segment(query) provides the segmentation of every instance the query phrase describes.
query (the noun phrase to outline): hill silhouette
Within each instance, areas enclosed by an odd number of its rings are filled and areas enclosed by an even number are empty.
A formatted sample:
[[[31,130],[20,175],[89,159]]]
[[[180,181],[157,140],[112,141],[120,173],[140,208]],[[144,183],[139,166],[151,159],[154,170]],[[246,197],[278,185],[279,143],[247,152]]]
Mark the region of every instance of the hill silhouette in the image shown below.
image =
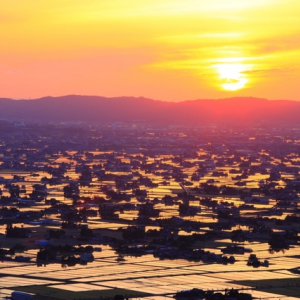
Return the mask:
[[[270,100],[259,98],[246,97],[240,98],[241,97],[213,100],[205,99],[193,100],[178,102],[168,102],[139,97],[117,97],[109,98],[97,96],[89,96],[69,95],[60,97],[47,97],[31,100],[16,100],[5,98],[0,98],[0,119],[19,121],[74,122],[137,122],[163,124],[196,124],[219,123],[244,123],[271,122],[291,124],[299,124],[300,102],[287,100]]]

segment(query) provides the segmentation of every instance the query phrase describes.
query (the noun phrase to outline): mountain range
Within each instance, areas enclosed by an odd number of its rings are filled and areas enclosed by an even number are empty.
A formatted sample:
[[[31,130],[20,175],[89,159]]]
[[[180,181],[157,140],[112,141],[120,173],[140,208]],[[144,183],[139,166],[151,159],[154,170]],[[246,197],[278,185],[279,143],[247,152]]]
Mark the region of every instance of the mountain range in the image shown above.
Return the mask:
[[[269,100],[261,98],[245,97],[239,97],[213,100],[205,99],[191,100],[180,102],[169,102],[156,100],[140,97],[110,97],[70,95],[60,97],[47,97],[31,100],[16,100],[5,98],[0,98],[0,119],[5,120],[17,121],[74,122],[99,122],[103,123],[112,122],[128,122],[164,124],[193,124],[242,123],[246,124],[251,123],[270,122],[288,124],[296,124],[300,123],[300,101],[282,100]]]

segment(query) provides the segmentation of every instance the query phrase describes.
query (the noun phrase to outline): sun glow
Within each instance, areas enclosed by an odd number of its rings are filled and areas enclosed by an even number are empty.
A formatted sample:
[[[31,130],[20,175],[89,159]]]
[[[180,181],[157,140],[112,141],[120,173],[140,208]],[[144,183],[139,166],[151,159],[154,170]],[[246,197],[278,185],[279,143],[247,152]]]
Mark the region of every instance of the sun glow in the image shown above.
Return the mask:
[[[239,63],[226,63],[222,64],[218,64],[213,66],[218,72],[220,77],[221,82],[220,83],[223,89],[228,90],[234,91],[237,90],[244,88],[245,84],[249,81],[248,80],[245,73],[244,72],[248,70],[249,66]]]
[[[144,0],[42,0],[1,0],[0,23],[0,97],[25,98],[39,98],[46,95],[57,96],[70,94],[114,96],[121,95],[134,95],[169,101],[203,98],[207,99],[231,96],[255,96],[273,99],[285,99],[300,100],[299,82],[300,78],[300,23],[299,18],[300,0]]]

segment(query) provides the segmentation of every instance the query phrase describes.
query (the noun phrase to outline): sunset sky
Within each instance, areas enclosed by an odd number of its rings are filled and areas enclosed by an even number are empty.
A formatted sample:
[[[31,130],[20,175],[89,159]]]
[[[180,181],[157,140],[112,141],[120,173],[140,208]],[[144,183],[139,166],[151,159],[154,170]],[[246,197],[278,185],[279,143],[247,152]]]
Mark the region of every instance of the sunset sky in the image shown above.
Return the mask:
[[[24,98],[28,99],[51,95],[56,96],[71,94],[110,96],[143,96],[156,99],[173,101],[244,96],[262,97],[270,99],[283,99],[300,100],[300,0],[294,0],[125,0],[1,0],[0,19],[0,97]]]

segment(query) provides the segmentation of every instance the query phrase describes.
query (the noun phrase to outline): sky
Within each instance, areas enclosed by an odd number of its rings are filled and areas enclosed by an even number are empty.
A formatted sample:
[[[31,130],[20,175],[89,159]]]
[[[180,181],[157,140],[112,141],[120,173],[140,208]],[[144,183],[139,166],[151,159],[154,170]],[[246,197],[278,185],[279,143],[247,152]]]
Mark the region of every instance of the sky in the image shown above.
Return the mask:
[[[18,99],[31,99],[46,96],[59,96],[71,94],[107,96],[142,96],[154,99],[170,101],[179,101],[197,99],[211,99],[246,96],[274,99],[300,100],[300,0],[292,0],[127,0],[1,0],[0,20],[0,96]]]

